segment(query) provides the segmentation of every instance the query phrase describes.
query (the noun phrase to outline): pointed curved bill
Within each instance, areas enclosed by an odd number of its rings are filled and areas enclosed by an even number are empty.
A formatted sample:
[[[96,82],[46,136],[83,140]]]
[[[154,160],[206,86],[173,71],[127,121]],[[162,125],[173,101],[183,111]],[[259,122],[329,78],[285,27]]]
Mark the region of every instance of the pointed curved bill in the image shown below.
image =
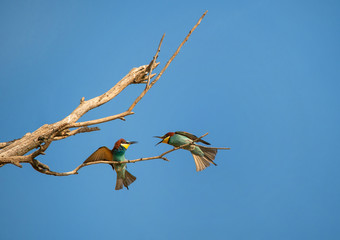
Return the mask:
[[[155,138],[159,138],[162,139],[161,141],[154,145],[156,146],[163,142],[163,138],[163,137],[158,136],[154,136]]]

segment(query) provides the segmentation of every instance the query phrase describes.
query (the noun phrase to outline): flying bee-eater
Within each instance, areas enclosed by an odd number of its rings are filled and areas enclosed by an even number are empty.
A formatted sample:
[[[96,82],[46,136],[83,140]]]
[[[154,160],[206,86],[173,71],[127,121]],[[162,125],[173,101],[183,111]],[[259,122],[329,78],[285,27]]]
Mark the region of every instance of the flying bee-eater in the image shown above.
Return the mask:
[[[201,139],[198,140],[198,137],[190,133],[182,131],[178,131],[176,132],[169,132],[162,136],[163,137],[155,136],[155,137],[163,139],[155,145],[157,145],[161,143],[165,143],[171,145],[175,147],[179,147],[186,144],[190,144],[183,148],[191,152],[194,159],[196,167],[196,171],[202,171],[211,164],[218,165],[214,161],[215,157],[217,153],[217,149],[210,147],[205,147],[192,142],[197,139],[197,142],[200,142],[207,145],[211,144]]]
[[[87,158],[84,162],[85,163],[93,162],[98,161],[119,161],[117,162],[125,161],[125,153],[129,146],[138,142],[133,141],[127,141],[123,139],[119,139],[115,144],[112,150],[104,146],[99,148]],[[136,180],[136,177],[134,176],[126,170],[126,163],[117,164],[116,163],[110,164],[117,174],[117,179],[116,183],[115,190],[120,190],[125,186],[129,190],[128,186]]]

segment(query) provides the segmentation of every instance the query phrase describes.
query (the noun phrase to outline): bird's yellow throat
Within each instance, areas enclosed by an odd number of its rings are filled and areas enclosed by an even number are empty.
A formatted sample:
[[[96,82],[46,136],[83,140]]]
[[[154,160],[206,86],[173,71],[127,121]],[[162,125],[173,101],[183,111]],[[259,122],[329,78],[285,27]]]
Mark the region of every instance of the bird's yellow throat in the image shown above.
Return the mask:
[[[170,136],[167,136],[167,137],[163,139],[162,143],[168,143],[169,141]]]
[[[129,149],[127,148],[131,145],[129,144],[123,144],[122,142],[121,146],[122,146],[127,149]]]

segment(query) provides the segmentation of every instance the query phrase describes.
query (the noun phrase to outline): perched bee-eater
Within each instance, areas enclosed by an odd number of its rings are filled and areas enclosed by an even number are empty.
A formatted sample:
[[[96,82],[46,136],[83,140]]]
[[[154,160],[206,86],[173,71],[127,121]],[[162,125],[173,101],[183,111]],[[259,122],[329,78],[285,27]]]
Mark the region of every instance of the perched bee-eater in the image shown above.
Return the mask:
[[[205,147],[194,143],[186,146],[185,145],[184,149],[189,150],[192,154],[195,161],[197,171],[202,171],[212,163],[216,166],[218,165],[213,162],[217,153],[217,149],[209,147]],[[155,145],[162,143],[166,143],[175,147],[179,147],[183,145],[191,143],[199,137],[192,134],[186,132],[180,131],[175,132],[167,132],[163,137],[155,136],[155,137],[163,139]],[[205,144],[209,145],[211,144],[201,139],[197,140],[197,141]]]
[[[105,146],[101,147],[98,149],[85,160],[84,163],[107,160],[108,161],[119,161],[117,162],[125,161],[125,153],[128,148],[131,144],[138,143],[134,141],[127,142],[127,141],[123,139],[119,139],[115,144],[112,150],[110,150],[106,147]],[[119,190],[123,188],[123,184],[128,190],[128,186],[136,180],[136,177],[134,176],[126,170],[126,163],[121,163],[123,164],[110,164],[117,174],[117,179],[116,183],[115,190]]]

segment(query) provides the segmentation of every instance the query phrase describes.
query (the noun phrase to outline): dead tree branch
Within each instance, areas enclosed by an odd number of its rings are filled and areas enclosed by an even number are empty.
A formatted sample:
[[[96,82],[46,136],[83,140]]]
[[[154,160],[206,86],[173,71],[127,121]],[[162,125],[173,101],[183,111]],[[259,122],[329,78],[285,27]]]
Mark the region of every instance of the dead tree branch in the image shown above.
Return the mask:
[[[53,141],[60,140],[73,136],[79,133],[91,132],[101,130],[97,127],[87,127],[89,126],[119,119],[124,121],[126,116],[134,114],[132,111],[137,104],[160,78],[173,60],[177,55],[182,47],[207,13],[206,11],[191,30],[154,80],[150,81],[157,75],[151,72],[160,64],[156,62],[165,35],[162,36],[157,50],[150,63],[130,70],[130,72],[110,89],[101,95],[88,100],[82,97],[79,104],[71,113],[61,120],[52,124],[46,124],[31,133],[27,133],[19,139],[7,142],[0,143],[0,167],[6,164],[13,164],[19,167],[22,167],[21,163],[30,163],[34,169],[42,173],[57,176],[66,176],[76,174],[79,169],[85,166],[96,164],[101,162],[83,164],[71,172],[62,173],[58,173],[50,170],[48,166],[35,159],[40,155],[44,155],[46,150]],[[79,122],[79,119],[92,109],[99,107],[113,99],[131,84],[147,84],[141,93],[134,101],[126,111],[110,116],[88,121]],[[128,163],[157,159],[168,160],[163,156],[175,150],[178,150],[175,148],[158,156],[149,158],[144,158],[128,161]],[[25,155],[33,149],[37,149],[32,154]],[[71,130],[73,128],[77,129]]]

